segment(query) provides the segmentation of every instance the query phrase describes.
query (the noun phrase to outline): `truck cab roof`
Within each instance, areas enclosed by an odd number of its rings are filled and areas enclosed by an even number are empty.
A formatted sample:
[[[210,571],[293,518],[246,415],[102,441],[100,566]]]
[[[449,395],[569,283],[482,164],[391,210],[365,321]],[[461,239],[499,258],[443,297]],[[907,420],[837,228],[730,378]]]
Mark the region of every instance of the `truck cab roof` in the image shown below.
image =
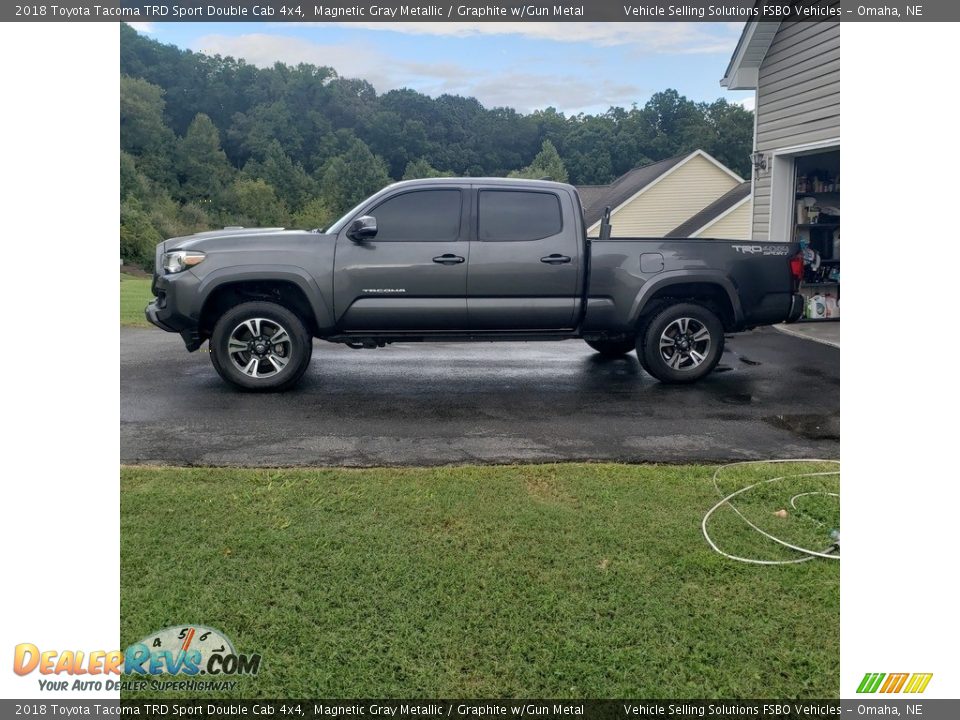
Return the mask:
[[[408,187],[447,185],[461,186],[468,185],[477,185],[513,187],[521,187],[525,188],[536,187],[546,189],[573,189],[572,185],[548,180],[517,178],[483,177],[445,177],[443,178],[428,178],[402,181],[392,184],[384,189],[394,189]]]

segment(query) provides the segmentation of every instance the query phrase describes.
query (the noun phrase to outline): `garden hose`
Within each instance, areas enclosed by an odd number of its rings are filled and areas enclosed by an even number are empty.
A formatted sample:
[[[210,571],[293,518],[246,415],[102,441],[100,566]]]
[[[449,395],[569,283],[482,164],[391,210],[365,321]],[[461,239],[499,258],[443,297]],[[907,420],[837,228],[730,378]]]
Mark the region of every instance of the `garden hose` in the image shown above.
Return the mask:
[[[731,501],[755,488],[774,483],[802,478],[835,476],[840,477],[839,461],[819,459],[783,459],[767,461],[746,461],[726,464],[718,467],[714,473],[712,480],[718,495],[723,497],[704,515],[701,526],[704,537],[713,550],[726,558],[740,562],[761,565],[782,565],[802,563],[818,558],[839,560],[839,528],[830,532],[833,543],[821,550],[806,548],[790,543],[762,529],[748,519]],[[755,531],[773,542],[801,554],[798,558],[779,560],[768,560],[738,556],[723,551],[711,537],[708,530],[708,523],[712,515],[722,506],[728,506],[744,522]],[[784,464],[815,463],[836,465],[838,469],[834,471],[824,471],[786,475],[765,479],[741,488],[725,496],[720,488],[718,478],[723,470],[738,466],[761,464]],[[807,491],[798,493],[790,498],[790,507],[800,512],[796,505],[796,500],[801,497],[824,496],[839,498],[839,494],[825,491]],[[801,515],[824,527],[824,523],[805,515]]]

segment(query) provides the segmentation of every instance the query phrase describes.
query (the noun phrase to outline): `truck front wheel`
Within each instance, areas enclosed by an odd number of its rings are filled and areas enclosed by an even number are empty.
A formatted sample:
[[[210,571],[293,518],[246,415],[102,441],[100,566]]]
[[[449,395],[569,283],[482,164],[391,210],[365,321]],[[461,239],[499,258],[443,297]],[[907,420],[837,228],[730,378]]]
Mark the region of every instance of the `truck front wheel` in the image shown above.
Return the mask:
[[[633,339],[625,340],[589,340],[585,341],[590,347],[605,357],[618,357],[626,354],[634,350],[636,346]]]
[[[211,361],[221,378],[242,389],[254,391],[282,391],[294,385],[302,376],[308,367],[312,353],[312,338],[298,316],[283,306],[274,302],[244,302],[226,311],[216,323],[210,341]]]
[[[666,383],[688,383],[695,382],[711,372],[718,363],[723,352],[724,340],[724,328],[719,318],[709,308],[693,303],[679,303],[669,306],[653,317],[637,341],[637,350],[644,368],[657,379]]]

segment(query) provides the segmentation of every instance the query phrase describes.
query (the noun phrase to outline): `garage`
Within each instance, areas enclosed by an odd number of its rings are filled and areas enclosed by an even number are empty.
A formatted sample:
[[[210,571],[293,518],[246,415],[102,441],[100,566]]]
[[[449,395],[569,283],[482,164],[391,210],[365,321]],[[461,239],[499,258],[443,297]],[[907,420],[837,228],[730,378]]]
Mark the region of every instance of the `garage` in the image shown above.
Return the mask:
[[[747,22],[720,85],[732,90],[755,90],[755,119],[753,163],[753,210],[751,238],[756,241],[800,243],[805,258],[801,292],[805,299],[803,322],[838,321],[840,312],[840,31],[837,21],[813,22],[794,21],[762,22]],[[822,329],[839,342],[839,327]]]
[[[794,160],[794,189],[795,201],[794,240],[800,244],[804,257],[804,275],[800,291],[806,297],[804,319],[814,321],[840,319],[840,153],[840,149],[798,156]]]

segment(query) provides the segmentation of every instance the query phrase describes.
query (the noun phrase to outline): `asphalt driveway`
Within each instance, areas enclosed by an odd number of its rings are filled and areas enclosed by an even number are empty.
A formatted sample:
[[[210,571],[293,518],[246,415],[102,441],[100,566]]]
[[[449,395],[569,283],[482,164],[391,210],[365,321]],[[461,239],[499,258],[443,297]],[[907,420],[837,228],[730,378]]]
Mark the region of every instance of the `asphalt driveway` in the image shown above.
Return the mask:
[[[204,349],[189,355],[178,337],[158,330],[124,328],[121,332],[121,459],[123,463],[268,466],[325,465],[415,465],[592,460],[639,462],[708,462],[799,457],[835,458],[839,455],[839,349],[765,329],[731,337],[718,371],[694,386],[666,386],[642,372],[634,354],[615,360],[602,359],[582,342],[400,344],[377,350],[357,350],[316,340],[312,365],[298,388],[281,395],[243,394],[220,382]]]

